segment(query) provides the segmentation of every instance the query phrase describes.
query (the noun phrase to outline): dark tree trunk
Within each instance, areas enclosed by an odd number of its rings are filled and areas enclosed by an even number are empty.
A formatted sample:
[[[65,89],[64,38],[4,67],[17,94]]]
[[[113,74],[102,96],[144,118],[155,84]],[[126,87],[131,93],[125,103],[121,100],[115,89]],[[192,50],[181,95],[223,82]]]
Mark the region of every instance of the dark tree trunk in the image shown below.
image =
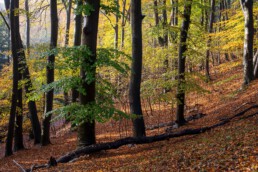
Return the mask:
[[[187,50],[187,38],[188,32],[190,25],[190,18],[191,14],[192,0],[188,0],[184,6],[183,21],[181,28],[180,41],[179,49],[178,64],[178,81],[176,99],[177,97],[177,105],[176,118],[176,122],[179,126],[184,124],[186,121],[184,117],[185,96],[185,66],[186,56],[185,54]]]
[[[253,44],[254,30],[253,11],[253,0],[240,0],[240,1],[244,15],[245,21],[245,27],[244,46],[243,58],[244,72],[244,80],[243,84],[246,85],[248,85],[253,79],[254,81],[253,58]]]
[[[50,49],[53,49],[57,47],[58,31],[58,24],[57,5],[57,1],[55,0],[51,0],[50,2],[50,6],[51,26],[51,32]],[[50,144],[50,126],[51,114],[47,116],[44,116],[43,121],[42,127],[41,144],[43,146]],[[49,84],[53,82],[54,80],[54,71],[55,55],[53,54],[48,57],[48,62],[46,71],[47,79],[47,84]],[[46,93],[45,106],[45,112],[43,113],[47,113],[53,110],[53,102],[54,90],[52,90]]]
[[[74,41],[74,46],[80,46],[81,44],[82,28],[82,13],[76,13],[75,18],[75,24]],[[79,92],[75,89],[77,88],[73,88],[72,91],[72,102],[76,102],[79,97]],[[76,8],[78,9],[82,5],[82,1],[81,0],[77,0],[79,1],[76,1]]]
[[[170,26],[178,26],[178,0],[170,0],[172,8],[170,16]],[[177,44],[177,41],[178,33],[174,31],[172,31],[170,32],[171,42],[175,45]],[[175,56],[172,60],[172,69],[173,71],[177,71],[178,69],[178,58],[176,57]],[[175,80],[175,76],[174,75],[172,79]],[[175,51],[177,51],[177,50],[176,46],[173,47],[175,47]]]
[[[71,21],[71,14],[72,4],[72,0],[69,0],[67,4],[64,2],[63,3],[67,5],[65,5],[66,11],[66,24],[65,39],[65,46],[68,46],[69,44],[70,27]]]
[[[121,36],[121,48],[125,47],[124,46],[125,32],[126,17],[126,12],[125,14],[126,10],[126,0],[123,0],[123,4],[122,15],[123,13],[122,17],[122,21]]]
[[[129,87],[129,92],[130,114],[134,114],[138,117],[134,119],[133,120],[133,133],[135,137],[142,137],[146,135],[145,128],[144,120],[141,107],[140,90],[141,81],[142,67],[142,21],[144,17],[141,12],[141,0],[131,0],[131,18],[132,40],[132,58],[131,75]]]
[[[29,0],[25,0],[25,4],[26,16],[26,46],[28,54],[30,54],[30,18],[29,11],[30,13],[29,8]]]
[[[164,29],[163,42],[164,44],[163,45],[164,49],[168,49],[168,34],[167,27],[168,23],[167,18],[167,7],[166,0],[163,0],[162,3],[163,8],[162,12],[163,20],[163,31]],[[163,63],[164,63],[164,73],[166,74],[168,72],[169,66],[168,56],[169,55],[165,54],[165,59]],[[165,93],[169,92],[171,90],[168,88],[164,88],[163,91]],[[164,79],[165,81],[165,82],[169,80],[169,78],[165,75]]]
[[[208,48],[206,52],[206,64],[205,67],[206,65],[205,69],[206,79],[207,82],[210,81],[210,76],[209,61],[210,51],[209,49],[211,45],[211,36],[208,37],[207,46]],[[211,0],[211,5],[210,18],[208,32],[209,34],[213,32],[213,27],[214,19],[215,15],[214,17],[215,9],[215,0]]]
[[[19,60],[18,59],[18,48],[16,43],[17,41],[17,23],[19,26],[19,19],[18,15],[15,15],[15,8],[16,10],[19,6],[19,2],[17,1],[12,0],[11,3],[11,8],[9,8],[10,6],[9,1],[5,1],[6,9],[10,9],[10,18],[11,38],[12,49],[13,63],[13,79],[12,98],[11,107],[9,121],[7,137],[6,142],[5,152],[5,156],[8,156],[13,154],[12,148],[13,142],[14,128],[16,111],[17,111],[18,85],[19,74],[18,67]]]
[[[19,51],[19,55],[21,59],[21,63],[20,63],[22,71],[22,75],[23,79],[27,81],[24,86],[26,95],[27,94],[29,94],[33,91],[31,77],[30,79],[30,74],[26,60],[26,58],[23,45],[22,42],[21,37],[19,32],[17,32],[17,37],[16,46]],[[40,143],[41,129],[40,123],[38,118],[36,105],[35,101],[29,101],[28,104],[28,106],[30,114],[30,119],[32,127],[35,140],[34,142],[35,144]],[[6,5],[6,10],[10,10],[8,8],[8,5]],[[7,4],[9,3],[7,2],[6,2]]]
[[[32,127],[34,138],[34,144],[36,144],[40,143],[41,129],[40,123],[38,118],[36,105],[35,101],[29,101],[28,104],[28,106],[30,114],[30,119]],[[30,77],[30,73],[27,64],[25,55],[25,51],[21,51],[21,57],[23,57],[22,62],[23,75],[23,79],[24,79],[27,81],[24,86],[26,95],[27,94],[29,94],[33,91],[31,78]],[[25,9],[27,13],[26,18],[26,44],[28,55],[30,52],[30,25],[29,6],[29,1],[27,0],[25,0]],[[23,50],[23,47],[20,34],[19,35],[19,48]]]
[[[69,46],[69,39],[70,33],[71,17],[72,1],[73,0],[69,0],[67,3],[63,0],[63,3],[65,7],[66,11],[66,24],[65,39],[65,47]],[[66,107],[69,103],[69,96],[67,91],[64,91],[64,104]]]
[[[94,11],[91,12],[90,15],[84,17],[84,25],[82,35],[83,35],[82,40],[82,45],[83,45],[87,46],[90,50],[92,54],[90,57],[82,57],[81,76],[83,83],[83,88],[85,89],[86,93],[87,94],[84,94],[80,93],[80,104],[85,105],[96,102],[95,101],[95,96],[96,92],[95,83],[96,85],[95,80],[90,83],[87,83],[86,78],[87,78],[87,74],[85,69],[84,68],[85,65],[88,65],[93,66],[96,60],[97,37],[98,31],[99,10],[100,8],[100,0],[86,0],[85,3],[90,5],[93,7]],[[87,121],[78,126],[78,147],[82,147],[96,143],[95,130],[95,121],[89,122],[91,121]],[[95,78],[96,68],[92,66],[92,70],[91,73],[93,73]]]
[[[115,27],[114,28],[115,32],[114,43],[114,48],[117,49],[118,49],[118,42],[119,36],[118,38],[119,30],[119,25],[118,27],[119,19],[119,13],[117,12],[115,17],[116,19]],[[115,0],[117,10],[119,11],[119,0]]]
[[[14,144],[14,151],[16,151],[24,149],[23,140],[23,110],[22,93],[22,87],[18,87],[17,98],[17,102],[16,119],[15,127]],[[21,81],[22,79],[22,61],[20,52],[18,52],[18,59],[19,57],[18,64],[18,70],[19,72],[18,76],[18,80]],[[17,31],[19,27],[20,26],[18,26]],[[19,49],[18,51],[20,51]]]

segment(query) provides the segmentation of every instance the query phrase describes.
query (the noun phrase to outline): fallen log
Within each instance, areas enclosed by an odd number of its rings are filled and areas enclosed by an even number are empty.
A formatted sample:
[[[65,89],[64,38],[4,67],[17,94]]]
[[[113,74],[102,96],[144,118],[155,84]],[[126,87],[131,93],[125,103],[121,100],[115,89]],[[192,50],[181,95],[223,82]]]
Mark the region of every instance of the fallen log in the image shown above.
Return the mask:
[[[220,122],[211,126],[199,128],[197,129],[185,129],[185,130],[173,133],[165,133],[160,135],[145,137],[136,138],[134,137],[129,137],[111,142],[96,144],[81,148],[68,153],[65,155],[61,157],[56,160],[51,157],[49,163],[44,165],[38,166],[34,166],[34,169],[43,168],[52,166],[50,162],[57,162],[53,164],[56,165],[59,163],[65,163],[70,162],[75,159],[83,155],[90,154],[104,150],[116,149],[122,146],[130,144],[146,144],[165,140],[169,140],[170,138],[174,138],[189,135],[193,135],[198,134],[209,131],[220,126],[224,125],[228,123],[233,119],[235,118],[243,115],[250,110],[254,108],[258,108],[258,105],[254,105],[230,117],[226,118],[225,118]]]

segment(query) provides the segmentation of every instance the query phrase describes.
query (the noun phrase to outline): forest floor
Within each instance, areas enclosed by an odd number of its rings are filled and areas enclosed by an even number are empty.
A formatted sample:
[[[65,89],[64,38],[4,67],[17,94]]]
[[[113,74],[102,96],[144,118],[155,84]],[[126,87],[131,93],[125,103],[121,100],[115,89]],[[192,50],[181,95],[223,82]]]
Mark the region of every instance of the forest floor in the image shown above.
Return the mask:
[[[254,108],[245,113],[243,116],[232,119],[229,123],[198,135],[190,135],[144,145],[127,145],[114,150],[103,151],[93,154],[83,156],[73,162],[63,164],[47,169],[42,169],[37,171],[123,171],[258,171],[258,114],[256,115],[258,109]],[[211,92],[198,98],[198,103],[189,101],[189,107],[201,106],[198,111],[207,115],[205,117],[192,121],[174,131],[180,131],[188,128],[190,129],[213,125],[220,122],[220,120],[234,115],[258,103],[258,81],[254,81],[248,88],[240,90],[242,81],[242,72],[241,61],[228,63],[212,68],[212,82],[205,88]],[[70,131],[58,136],[53,136],[51,145],[45,147],[35,146],[30,142],[26,141],[27,150],[20,151],[5,159],[1,153],[0,166],[0,171],[7,171],[14,172],[20,169],[13,163],[13,159],[25,168],[29,168],[34,164],[43,164],[47,162],[51,156],[57,158],[76,148],[76,133]],[[111,122],[106,124],[97,124],[97,137],[98,143],[117,139],[122,136],[117,132],[113,131],[114,123]],[[154,116],[147,116],[146,119],[149,125],[154,120],[153,125],[157,121],[164,122],[170,122],[165,115]],[[148,135],[160,134],[165,132],[166,127],[147,131]],[[191,100],[196,99],[196,95],[192,95]],[[104,134],[104,131],[109,131],[108,136]],[[186,115],[191,115],[189,110]],[[0,152],[3,152],[3,145]],[[166,120],[162,121],[163,117]]]

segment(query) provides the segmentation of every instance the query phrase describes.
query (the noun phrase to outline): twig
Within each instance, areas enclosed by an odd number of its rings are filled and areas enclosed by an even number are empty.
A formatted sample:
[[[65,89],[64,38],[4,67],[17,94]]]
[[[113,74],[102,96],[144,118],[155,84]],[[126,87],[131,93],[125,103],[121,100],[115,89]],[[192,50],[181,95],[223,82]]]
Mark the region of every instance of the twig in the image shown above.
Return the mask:
[[[10,29],[10,28],[9,24],[1,11],[0,10],[0,14],[6,25],[8,29],[9,31]]]
[[[12,161],[20,168],[22,172],[27,172],[21,165],[14,160]]]
[[[244,106],[248,104],[252,104],[256,102],[247,102],[245,103],[244,103],[234,110],[235,112],[242,108]]]

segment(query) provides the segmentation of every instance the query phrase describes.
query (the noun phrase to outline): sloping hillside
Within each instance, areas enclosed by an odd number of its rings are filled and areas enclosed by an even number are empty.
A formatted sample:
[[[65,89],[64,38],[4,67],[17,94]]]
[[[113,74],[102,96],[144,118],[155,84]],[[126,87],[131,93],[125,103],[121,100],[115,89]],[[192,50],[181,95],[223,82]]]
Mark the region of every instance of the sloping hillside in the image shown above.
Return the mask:
[[[83,156],[71,163],[61,164],[54,168],[38,170],[39,171],[258,171],[258,108],[250,108],[258,104],[258,81],[254,81],[249,87],[240,90],[242,81],[242,72],[241,61],[228,63],[212,68],[212,82],[204,87],[212,93],[198,97],[198,105],[196,102],[197,97],[193,94],[188,101],[188,106],[194,107],[199,106],[198,111],[206,115],[202,118],[191,121],[186,125],[178,129],[171,130],[173,132],[182,130],[214,125],[225,119],[230,119],[229,123],[201,134],[180,137],[144,145],[127,145],[115,150],[104,151],[90,155]],[[14,164],[13,159],[25,168],[29,168],[35,164],[45,164],[51,156],[58,157],[76,148],[76,133],[69,132],[62,136],[52,138],[52,145],[44,147],[34,146],[29,142],[25,142],[29,150],[21,151],[7,158],[0,159],[0,171],[19,171],[19,168]],[[114,124],[97,125],[98,134],[97,139],[100,142],[110,141],[119,138],[119,134],[114,132],[108,135],[100,134],[107,130],[111,131]],[[154,130],[148,130],[148,135],[153,135],[165,132],[167,127],[161,127]],[[163,116],[146,116],[147,120],[158,121]],[[230,118],[236,114],[249,108],[242,116]],[[191,114],[189,109],[187,116]],[[0,151],[3,152],[3,145]]]

